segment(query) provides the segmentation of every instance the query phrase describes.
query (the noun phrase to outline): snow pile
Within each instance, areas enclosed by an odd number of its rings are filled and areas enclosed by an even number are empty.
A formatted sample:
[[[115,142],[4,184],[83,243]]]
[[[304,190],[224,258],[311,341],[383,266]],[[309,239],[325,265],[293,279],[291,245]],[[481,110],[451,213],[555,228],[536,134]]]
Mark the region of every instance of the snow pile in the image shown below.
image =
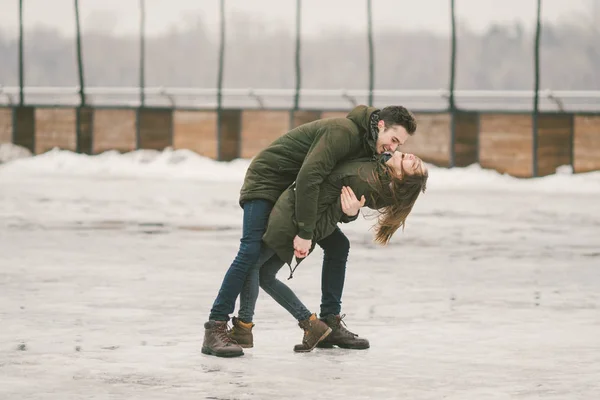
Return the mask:
[[[0,169],[0,175],[25,178],[33,176],[71,176],[95,178],[121,178],[194,180],[218,182],[242,182],[250,160],[240,159],[229,162],[219,162],[187,150],[175,150],[168,148],[163,151],[147,150],[138,150],[123,154],[116,151],[110,151],[92,156],[56,149],[34,157],[26,149],[9,144],[0,146],[0,161],[5,162]],[[451,169],[429,166],[430,176],[427,190],[450,189],[488,190],[536,192],[600,193],[600,171],[574,175],[570,166],[563,166],[557,169],[556,174],[540,178],[526,179],[517,178],[491,170],[484,169],[475,164],[467,167]]]

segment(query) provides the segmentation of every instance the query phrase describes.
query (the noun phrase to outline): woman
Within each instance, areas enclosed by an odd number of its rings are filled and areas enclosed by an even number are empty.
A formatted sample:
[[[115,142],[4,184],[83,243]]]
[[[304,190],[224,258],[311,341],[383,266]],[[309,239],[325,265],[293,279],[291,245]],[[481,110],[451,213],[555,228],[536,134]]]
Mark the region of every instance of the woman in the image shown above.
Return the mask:
[[[387,244],[395,232],[404,225],[420,193],[425,191],[428,173],[422,160],[411,154],[396,152],[392,154],[387,153],[374,160],[368,159],[349,161],[337,166],[321,185],[318,204],[317,217],[318,222],[314,232],[312,250],[315,243],[331,234],[339,222],[346,220],[344,212],[348,212],[351,217],[356,215],[360,206],[364,205],[379,212],[376,228],[375,241],[383,245]],[[270,214],[267,230],[263,238],[263,247],[257,264],[250,272],[240,295],[240,308],[238,318],[234,318],[232,331],[230,337],[243,347],[252,347],[252,322],[259,285],[299,321],[299,325],[304,331],[303,343],[295,346],[294,351],[301,352],[310,351],[331,332],[330,328],[305,307],[288,286],[276,279],[276,274],[286,262],[291,270],[290,278],[302,259],[297,258],[296,265],[293,270],[291,266],[294,256],[293,240],[298,230],[295,218],[296,195],[293,185],[281,195]]]

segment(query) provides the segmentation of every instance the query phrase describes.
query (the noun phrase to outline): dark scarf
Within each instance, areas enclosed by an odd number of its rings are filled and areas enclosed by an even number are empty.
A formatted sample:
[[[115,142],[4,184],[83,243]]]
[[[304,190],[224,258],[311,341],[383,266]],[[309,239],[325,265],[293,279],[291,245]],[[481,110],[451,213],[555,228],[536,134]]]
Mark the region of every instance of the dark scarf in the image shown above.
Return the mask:
[[[375,147],[377,142],[379,129],[378,128],[378,123],[380,120],[379,113],[381,111],[377,110],[370,115],[369,119],[368,128],[367,132],[365,136],[366,139],[365,144],[366,148],[371,147],[371,151],[375,152],[373,159],[377,159],[376,149]],[[369,143],[373,143],[370,146]]]
[[[377,142],[379,129],[378,128],[378,123],[380,120],[379,113],[381,112],[378,110],[372,113],[369,120],[369,133],[374,142]]]

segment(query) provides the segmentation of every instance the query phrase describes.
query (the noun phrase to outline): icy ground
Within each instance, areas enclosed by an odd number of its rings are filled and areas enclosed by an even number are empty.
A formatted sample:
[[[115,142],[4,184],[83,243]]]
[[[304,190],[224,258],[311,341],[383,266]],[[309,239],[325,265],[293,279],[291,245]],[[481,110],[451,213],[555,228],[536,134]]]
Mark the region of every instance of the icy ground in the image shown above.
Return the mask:
[[[200,354],[204,321],[225,272],[237,250],[242,216],[236,199],[247,162],[217,163],[183,152],[113,154],[89,157],[54,151],[41,156],[16,160],[0,166],[0,399],[435,399],[479,400],[496,399],[596,399],[600,397],[600,174],[571,175],[568,170],[544,179],[518,180],[474,167],[451,170],[432,168],[429,189],[410,216],[407,227],[386,249],[372,244],[371,219],[342,226],[352,243],[343,306],[349,328],[372,341],[369,351],[317,350],[306,355],[291,351],[302,335],[294,320],[269,297],[261,293],[255,321],[255,347],[238,359],[220,359]],[[316,252],[297,270],[294,279],[288,282],[311,309],[318,312],[321,252]]]

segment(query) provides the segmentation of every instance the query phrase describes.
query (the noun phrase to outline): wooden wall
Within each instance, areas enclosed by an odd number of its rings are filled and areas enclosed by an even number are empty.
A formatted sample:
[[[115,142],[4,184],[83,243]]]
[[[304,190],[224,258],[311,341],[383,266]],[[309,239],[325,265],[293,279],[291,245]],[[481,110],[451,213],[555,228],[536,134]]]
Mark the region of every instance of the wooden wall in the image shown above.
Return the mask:
[[[482,168],[489,168],[518,177],[532,177],[532,152],[533,148],[532,129],[532,118],[530,114],[490,114],[482,113],[480,116],[479,161]]]
[[[165,108],[143,108],[137,110],[138,126],[137,147],[143,149],[162,150],[172,145],[172,110]]]
[[[425,161],[440,166],[449,166],[450,162],[450,139],[451,115],[446,113],[416,113],[415,115],[417,122],[417,130],[413,136],[403,145],[399,149],[400,151],[417,155]]]
[[[241,130],[241,150],[240,157],[245,158],[252,158],[276,139],[287,132],[289,129],[290,115],[289,111],[244,110],[242,113]]]
[[[574,117],[574,134],[573,165],[574,171],[579,173],[600,170],[600,115],[590,116],[578,115]]]
[[[13,129],[13,142],[17,145],[27,148],[33,153],[35,153],[35,108],[28,106],[14,108]]]
[[[478,158],[479,142],[478,138],[479,132],[479,114],[474,112],[456,112],[453,118],[455,139],[454,148],[454,166],[459,167],[464,167],[478,162]]]
[[[173,149],[188,149],[193,151],[202,156],[216,159],[218,155],[217,120],[217,111],[193,111],[175,110],[173,117]]]
[[[12,120],[12,108],[4,107],[0,107],[0,143],[8,143],[12,142],[13,123]]]
[[[131,109],[96,109],[93,114],[92,130],[93,134],[92,147],[92,153],[95,154],[110,150],[116,150],[122,152],[127,152],[135,150],[136,146],[136,111]]]
[[[537,175],[542,176],[554,174],[559,166],[571,164],[572,148],[573,118],[571,115],[559,114],[538,114],[537,128]]]
[[[94,110],[89,107],[80,107],[75,111],[77,112],[76,119],[76,143],[77,151],[84,154],[92,154],[93,139],[92,135],[93,125],[93,116]]]
[[[286,110],[222,110],[221,140],[217,137],[218,118],[216,110],[127,109],[57,108],[37,108],[26,106],[12,108],[0,106],[0,143],[12,141],[38,154],[56,147],[69,150],[95,154],[109,150],[128,152],[138,147],[161,150],[169,146],[179,149],[189,149],[203,156],[215,159],[230,160],[240,157],[250,159],[276,139],[290,130],[290,124],[297,125],[321,118],[346,117],[347,111],[322,112],[314,110],[301,110],[292,113]],[[519,177],[531,177],[533,173],[533,120],[531,114],[458,112],[454,115],[441,113],[415,113],[419,129],[400,150],[417,154],[426,161],[441,166],[450,166],[452,154],[455,166],[466,166],[478,161],[482,167]],[[539,176],[553,174],[558,166],[572,164],[575,172],[600,171],[600,115],[576,115],[552,113],[543,113],[538,116],[537,149],[537,172]],[[451,148],[452,124],[454,124],[455,145]],[[77,136],[77,123],[81,128]],[[137,137],[138,122],[140,130]]]
[[[37,108],[35,111],[35,154],[41,154],[55,147],[62,149],[76,151],[76,109],[72,108]]]
[[[218,157],[219,161],[230,161],[239,157],[240,151],[241,115],[241,110],[237,109],[221,110],[221,126],[219,142]]]
[[[321,111],[309,110],[298,110],[293,112],[292,126],[290,129],[301,125],[307,123],[314,121],[321,118]]]
[[[321,114],[321,118],[345,118],[348,114],[350,112],[350,108],[348,111],[323,111]]]

